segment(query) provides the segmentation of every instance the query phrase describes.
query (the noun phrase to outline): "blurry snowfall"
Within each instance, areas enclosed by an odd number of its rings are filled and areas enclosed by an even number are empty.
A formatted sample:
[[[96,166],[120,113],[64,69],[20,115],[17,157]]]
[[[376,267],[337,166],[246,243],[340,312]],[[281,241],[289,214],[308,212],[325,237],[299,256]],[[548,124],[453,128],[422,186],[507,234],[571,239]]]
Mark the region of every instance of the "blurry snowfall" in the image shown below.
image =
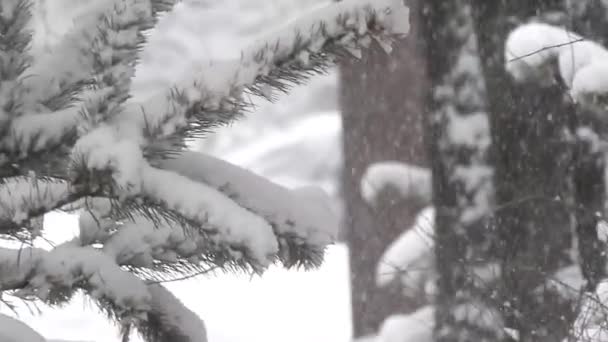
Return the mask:
[[[211,342],[254,342],[291,341],[344,342],[349,340],[351,327],[346,248],[334,245],[329,251],[324,265],[318,270],[306,272],[271,268],[264,276],[251,278],[243,274],[218,274],[167,284],[182,301],[204,319]],[[279,103],[271,104],[251,99],[260,105],[254,113],[192,146],[244,166],[287,186],[320,185],[336,198],[337,173],[341,164],[340,118],[336,110],[336,76],[329,75],[317,78],[304,87],[297,88],[288,96],[281,96]],[[184,0],[173,13],[164,17],[144,51],[143,60],[134,83],[138,93],[146,93],[167,84],[194,58],[238,58],[241,48],[254,40],[256,36],[309,7],[318,5],[326,0]],[[117,331],[86,299],[78,297],[66,308],[55,310],[42,307],[43,315],[33,315],[24,308],[20,313],[20,318],[48,338],[100,342],[118,341]],[[69,28],[72,18],[83,11],[91,0],[46,0],[46,22],[40,19],[40,27],[45,33],[37,37],[36,48],[43,48],[41,41],[52,41]],[[51,214],[46,217],[47,239],[61,241],[76,233],[76,217],[60,214]]]

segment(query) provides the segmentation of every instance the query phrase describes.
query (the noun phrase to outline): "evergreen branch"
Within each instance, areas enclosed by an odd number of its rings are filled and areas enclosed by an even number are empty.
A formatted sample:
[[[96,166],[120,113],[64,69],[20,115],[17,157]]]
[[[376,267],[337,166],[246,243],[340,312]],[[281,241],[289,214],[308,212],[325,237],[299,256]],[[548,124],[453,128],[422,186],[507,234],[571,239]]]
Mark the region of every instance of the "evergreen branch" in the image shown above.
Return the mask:
[[[116,113],[120,104],[127,99],[137,57],[145,39],[143,32],[153,27],[160,11],[169,10],[176,1],[167,0],[131,0],[127,2],[114,2],[112,7],[104,8],[94,21],[97,26],[80,26],[59,45],[58,54],[50,54],[50,61],[44,59],[34,66],[25,80],[28,90],[29,109],[35,111],[6,126],[8,131],[0,143],[0,151],[5,157],[1,164],[10,165],[18,165],[17,169],[29,168],[37,171],[41,170],[27,161],[35,158],[37,153],[52,154],[52,159],[65,160],[79,133],[77,128],[82,128],[82,113],[90,126],[106,119]],[[66,70],[56,68],[52,70],[60,75],[58,79],[47,77],[39,69],[54,66],[71,58],[81,62],[69,65],[70,69]],[[93,84],[96,86],[85,91],[86,87]],[[80,103],[85,108],[80,112]],[[10,175],[18,175],[14,172]]]
[[[48,212],[70,203],[81,197],[79,194],[72,192],[69,185],[64,181],[48,179],[39,179],[32,175],[28,177],[15,177],[7,179],[0,185],[0,232],[4,233],[16,230],[28,225],[29,220],[42,215]]]
[[[23,81],[29,92],[29,97],[28,109],[34,112],[40,111],[39,104],[66,93],[66,89],[73,89],[75,84],[79,84],[92,78],[94,67],[94,58],[91,48],[92,42],[96,41],[96,36],[100,33],[98,29],[105,18],[111,15],[114,8],[119,2],[118,0],[110,0],[108,1],[91,2],[85,15],[76,19],[72,28],[60,41],[52,47],[51,51],[36,56]]]
[[[18,0],[8,1],[4,0],[0,2],[0,91],[3,95],[0,99],[0,136],[4,136],[7,132],[12,120],[22,114],[23,104],[25,97],[24,89],[21,84],[19,79],[24,72],[29,66],[31,61],[28,51],[32,36],[28,28],[31,18],[31,3],[27,0]],[[0,153],[0,161],[2,156]]]
[[[166,279],[175,275],[212,269],[216,267],[260,271],[276,260],[281,260],[286,267],[319,265],[325,247],[331,240],[330,224],[301,211],[304,197],[311,200],[309,192],[291,193],[273,184],[264,184],[291,205],[285,213],[273,212],[269,204],[251,200],[255,190],[226,187],[226,182],[155,167],[151,164],[183,147],[185,139],[229,122],[250,107],[243,99],[248,93],[273,98],[266,89],[285,91],[314,74],[323,72],[339,58],[349,53],[354,55],[374,39],[387,49],[393,35],[404,34],[407,28],[407,10],[399,0],[359,0],[333,5],[313,13],[244,52],[240,60],[209,65],[198,63],[193,72],[163,95],[141,103],[128,98],[139,50],[145,39],[143,31],[153,27],[160,12],[170,10],[176,1],[168,0],[98,1],[87,18],[81,18],[76,27],[50,54],[14,66],[11,75],[15,81],[10,86],[28,93],[27,99],[8,97],[7,103],[0,103],[1,115],[11,113],[10,122],[0,122],[0,235],[14,237],[39,235],[42,225],[31,226],[30,221],[56,209],[76,203],[83,204],[87,211],[80,216],[81,237],[47,251],[30,248],[15,250],[0,248],[0,293],[10,291],[22,298],[38,298],[52,305],[66,303],[79,288],[96,301],[110,315],[120,321],[125,337],[134,325],[149,339],[168,340],[185,338],[205,342],[203,322],[156,282],[144,282],[137,275],[152,275]],[[29,14],[19,5],[1,13],[21,13],[8,29],[24,32]],[[24,62],[26,47],[14,36],[9,47],[19,52]],[[97,196],[110,205],[105,208],[89,204]],[[102,243],[102,248],[92,247],[93,243]],[[4,42],[0,36],[0,53]]]
[[[156,21],[161,14],[166,12],[170,12],[173,8],[180,0],[150,0],[151,4],[152,14],[152,16]]]
[[[0,78],[3,82],[9,82],[9,84],[17,80],[30,64],[30,57],[27,53],[30,46],[32,35],[28,27],[31,20],[31,4],[29,0],[18,0],[8,1],[4,0],[0,2]]]
[[[199,275],[207,274],[219,268],[219,266],[213,266],[211,267],[205,268],[194,273],[182,276],[178,278],[168,279],[149,281],[146,283],[151,284],[159,284],[173,282],[177,282],[195,278],[196,277],[201,276]]]
[[[105,92],[98,103],[89,102],[85,108],[85,115],[92,126],[116,114],[121,104],[128,99],[131,86],[131,81],[135,73],[135,66],[141,49],[146,41],[144,32],[154,27],[159,11],[170,10],[175,1],[143,0],[131,0],[115,4],[113,11],[103,17],[92,45],[93,68],[96,90]]]
[[[151,309],[148,313],[148,320],[138,322],[137,327],[144,337],[146,341],[152,342],[173,341],[207,342],[206,331],[204,323],[194,312],[190,310],[176,297],[163,286],[159,284],[148,284],[148,290],[151,295]]]
[[[223,249],[230,251],[235,259],[243,258],[251,262],[254,268],[264,267],[269,264],[278,250],[277,242],[271,227],[264,220],[243,208],[214,189],[204,184],[195,182],[176,173],[145,166],[142,170],[142,177],[141,192],[136,196],[142,198],[182,217],[204,231]],[[179,193],[174,192],[174,188],[184,189]]]
[[[208,155],[195,152],[184,152],[174,158],[159,162],[161,168],[173,171],[194,181],[209,185],[230,198],[242,207],[263,218],[272,226],[274,233],[281,242],[279,246],[280,250],[278,254],[285,266],[302,265],[317,265],[321,258],[324,248],[335,240],[339,223],[335,214],[330,208],[331,204],[329,198],[320,190],[311,188],[290,190],[272,182],[249,171]]]
[[[243,90],[260,82],[272,82],[273,78],[263,78],[269,75],[280,75],[286,80],[294,80],[319,66],[314,56],[324,57],[331,46],[350,50],[373,39],[383,42],[389,35],[404,33],[407,28],[407,11],[398,0],[386,0],[371,4],[364,1],[333,5],[290,25],[288,29],[265,42],[245,51],[240,61],[200,68],[195,78],[186,78],[184,88],[177,87],[166,97],[156,97],[142,104],[128,102],[123,113],[112,122],[113,127],[103,125],[78,141],[75,151],[84,162],[83,169],[93,170],[97,173],[109,172],[119,190],[115,195],[124,198],[139,198],[148,203],[163,207],[166,212],[175,212],[184,219],[204,227],[231,250],[244,252],[245,259],[254,261],[253,268],[267,265],[279,250],[278,244],[290,250],[281,254],[283,259],[298,259],[307,248],[295,248],[306,244],[304,239],[291,229],[284,228],[294,223],[286,221],[274,227],[285,235],[278,240],[272,228],[260,218],[204,184],[192,181],[177,174],[149,167],[138,149],[147,145],[132,135],[140,128],[144,137],[163,138],[185,130],[208,129],[218,122],[227,122],[235,109],[239,110],[243,107],[239,99]],[[165,187],[169,184],[185,189],[195,189],[197,193],[182,193],[178,199]],[[198,108],[205,108],[206,115],[198,120],[191,120]],[[312,254],[318,259],[319,252],[316,245]],[[281,83],[275,83],[278,89],[286,90]],[[312,55],[304,64],[302,58]],[[242,230],[243,225],[250,227],[247,231]],[[216,211],[230,213],[215,215]],[[230,75],[227,81],[222,80],[226,75]]]
[[[101,252],[91,247],[80,247],[70,241],[47,252],[39,250],[34,252],[29,248],[21,250],[0,249],[2,259],[0,265],[8,259],[18,260],[20,254],[33,255],[28,259],[27,272],[12,272],[20,277],[5,278],[5,274],[0,275],[0,291],[15,291],[14,295],[23,298],[37,298],[52,305],[56,305],[67,302],[77,289],[82,289],[92,298],[112,304],[120,316],[125,319],[145,319],[145,313],[150,309],[150,296],[144,283],[139,279],[130,273],[121,269],[112,259]]]
[[[205,341],[205,330],[201,320],[157,282],[144,282],[119,267],[112,258],[101,252],[90,247],[80,247],[69,242],[48,252],[43,250],[30,248],[19,250],[0,248],[0,292],[13,291],[16,296],[23,298],[35,297],[51,304],[60,304],[70,299],[75,289],[80,288],[99,303],[101,308],[111,317],[126,325],[134,323],[145,336],[189,336],[195,341]]]
[[[23,287],[27,284],[27,279],[32,275],[37,264],[40,259],[46,252],[45,250],[34,248],[23,248],[18,250],[6,248],[0,248],[0,294],[2,291],[19,289]]]
[[[279,30],[275,34],[245,50],[239,60],[221,63],[217,62],[200,61],[193,65],[185,76],[168,92],[154,96],[142,103],[128,102],[123,115],[124,120],[143,130],[142,134],[147,142],[173,138],[175,136],[195,136],[215,127],[231,122],[250,106],[244,100],[243,95],[247,92],[272,98],[266,90],[273,88],[284,92],[288,90],[291,84],[300,84],[313,75],[324,72],[341,56],[345,56],[348,52],[357,54],[358,48],[364,47],[374,39],[386,48],[390,45],[390,37],[405,34],[408,28],[408,12],[400,0],[363,1],[363,0],[332,4],[312,12],[302,18]]]
[[[310,224],[310,221],[297,221],[298,217],[272,218],[273,213],[255,211],[202,182],[190,179],[174,172],[148,167],[141,168],[142,178],[141,187],[132,195],[116,193],[115,198],[128,198],[127,202],[121,202],[121,207],[143,209],[143,216],[149,221],[147,230],[153,234],[163,233],[162,227],[170,228],[172,241],[176,243],[187,237],[186,245],[196,251],[180,252],[170,249],[163,251],[169,253],[145,259],[147,264],[138,266],[150,266],[153,259],[175,263],[180,255],[186,259],[195,256],[203,261],[217,265],[233,264],[239,268],[247,267],[260,271],[278,257],[285,266],[316,266],[320,264],[325,248],[332,240],[330,231],[324,231],[325,227],[303,225],[297,227],[298,223]],[[174,188],[185,189],[177,195],[173,190]],[[159,217],[164,217],[164,222],[154,221]],[[335,229],[330,220],[327,224],[331,229]],[[299,202],[301,206],[309,205],[307,203]],[[116,240],[131,240],[136,238],[128,239],[120,238]],[[142,230],[142,225],[134,228]],[[137,217],[130,218],[137,222]],[[131,232],[128,236],[136,236]],[[171,246],[168,242],[163,246]],[[140,231],[141,237],[146,236]]]
[[[37,114],[28,114],[17,117],[6,128],[5,134],[0,135],[0,175],[6,177],[23,175],[27,172],[33,171],[45,175],[52,174],[66,176],[67,172],[68,158],[77,135],[77,126],[80,119],[79,109],[72,107],[60,110]],[[45,160],[63,165],[59,167],[49,167]]]

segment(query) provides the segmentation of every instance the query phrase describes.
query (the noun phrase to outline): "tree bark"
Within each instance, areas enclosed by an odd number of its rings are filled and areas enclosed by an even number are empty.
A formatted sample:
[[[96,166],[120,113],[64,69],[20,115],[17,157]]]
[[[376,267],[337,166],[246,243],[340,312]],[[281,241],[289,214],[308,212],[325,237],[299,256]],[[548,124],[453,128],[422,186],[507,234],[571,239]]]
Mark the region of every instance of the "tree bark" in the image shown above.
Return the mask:
[[[485,88],[481,71],[469,2],[465,0],[427,1],[423,11],[429,68],[428,72],[432,90],[429,96],[426,120],[433,181],[433,201],[436,211],[436,265],[439,276],[437,285],[435,340],[440,342],[491,341],[501,340],[504,334],[499,309],[492,297],[492,286],[498,274],[493,274],[492,243],[492,233],[486,230],[484,224],[492,191],[491,180],[492,171],[487,162],[487,150],[490,143],[488,120],[486,113]],[[490,277],[480,281],[475,271],[476,267],[489,270]]]
[[[388,245],[413,223],[416,214],[422,208],[420,204],[396,198],[386,198],[374,208],[365,203],[360,194],[360,180],[366,169],[371,163],[388,160],[394,160],[420,165],[427,165],[427,159],[424,146],[422,118],[426,88],[425,62],[418,27],[417,7],[418,1],[409,1],[408,5],[412,11],[412,30],[404,42],[398,44],[389,56],[377,45],[363,53],[362,61],[356,62],[345,62],[341,67],[341,82],[340,99],[343,121],[344,168],[343,173],[343,191],[345,202],[345,213],[344,230],[350,253],[352,312],[354,336],[359,337],[375,333],[383,320],[392,313],[414,311],[421,303],[421,298],[404,298],[399,287],[377,288],[375,281],[375,269],[382,254]]]
[[[521,341],[528,342],[561,341],[566,334],[573,315],[572,305],[544,284],[555,271],[571,262],[569,253],[571,245],[570,214],[566,202],[573,197],[568,180],[571,157],[569,145],[564,135],[568,128],[569,116],[574,110],[565,105],[563,91],[557,87],[542,87],[532,84],[515,84],[505,71],[504,46],[507,35],[511,29],[535,15],[558,6],[557,1],[500,0],[494,1],[477,0],[472,3],[483,70],[487,88],[490,125],[493,142],[493,157],[496,210],[494,220],[499,240],[497,250],[501,265],[501,284],[499,300],[504,303],[502,307],[506,326],[519,332]]]
[[[606,244],[599,240],[597,232],[598,221],[605,216],[605,205],[606,189],[604,173],[606,165],[604,152],[594,150],[593,144],[582,139],[576,139],[575,162],[573,171],[576,209],[575,215],[581,270],[586,282],[586,291],[594,292],[598,284],[606,275]],[[583,0],[571,3],[571,7],[564,9],[569,13],[570,25],[575,32],[581,34],[587,38],[605,45],[608,41],[608,8],[604,2],[593,0]],[[605,117],[606,112],[589,114],[579,110],[575,129],[584,129],[598,136],[606,136],[606,124],[589,119],[596,117]]]

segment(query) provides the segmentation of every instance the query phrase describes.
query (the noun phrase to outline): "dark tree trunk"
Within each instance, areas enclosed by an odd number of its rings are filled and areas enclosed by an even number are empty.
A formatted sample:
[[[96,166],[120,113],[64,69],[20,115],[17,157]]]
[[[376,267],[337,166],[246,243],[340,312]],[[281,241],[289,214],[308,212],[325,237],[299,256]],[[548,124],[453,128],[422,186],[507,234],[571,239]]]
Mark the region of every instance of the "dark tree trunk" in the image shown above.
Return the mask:
[[[569,116],[574,110],[565,105],[563,90],[558,87],[543,88],[530,84],[514,84],[509,76],[505,73],[504,46],[508,32],[518,24],[537,14],[558,6],[557,1],[501,0],[492,1],[476,0],[473,5],[480,52],[488,94],[488,105],[493,143],[493,155],[496,210],[494,220],[499,239],[497,250],[501,265],[501,279],[500,300],[504,303],[503,308],[506,326],[520,332],[520,341],[529,342],[561,341],[567,333],[572,314],[572,307],[549,287],[543,286],[549,277],[561,267],[570,263],[571,232],[570,215],[566,202],[572,198],[572,190],[568,180],[571,161],[570,145],[563,133],[567,131]]]
[[[605,204],[606,189],[604,176],[605,164],[605,157],[603,152],[595,151],[591,143],[578,139],[576,143],[574,171],[573,170],[576,210],[576,228],[579,250],[579,255],[582,273],[586,281],[586,290],[593,292],[598,284],[606,275],[606,244],[598,239],[597,230],[598,220],[605,215]],[[570,14],[570,25],[575,32],[581,34],[585,37],[605,45],[608,41],[608,9],[604,2],[596,0],[581,0],[570,4],[572,8],[566,8],[566,12]],[[606,116],[606,112],[591,114],[580,110],[577,116],[576,129],[584,129],[597,135],[606,135],[606,124],[589,119]]]
[[[421,204],[397,199],[387,199],[374,208],[365,203],[360,194],[360,180],[369,164],[380,161],[393,160],[420,165],[427,164],[426,151],[424,147],[422,118],[426,88],[424,56],[418,31],[418,20],[415,9],[417,1],[408,1],[412,11],[412,30],[404,42],[397,45],[390,56],[377,46],[364,53],[360,62],[347,62],[341,66],[341,90],[340,99],[343,115],[343,135],[344,157],[343,188],[346,210],[344,229],[350,253],[352,309],[354,336],[358,337],[375,333],[383,320],[392,313],[412,311],[421,304],[421,298],[404,298],[399,288],[379,289],[375,282],[375,269],[382,254],[388,245],[413,223],[416,214],[421,208]]]
[[[492,273],[491,232],[486,231],[481,223],[488,210],[491,187],[491,169],[486,160],[489,141],[488,118],[485,111],[485,92],[469,3],[465,0],[427,1],[423,12],[428,55],[428,72],[432,90],[429,97],[426,119],[433,180],[433,201],[436,211],[436,265],[439,277],[436,313],[435,340],[443,342],[494,341],[502,340],[504,334],[499,309],[491,295],[493,279],[479,280],[475,273],[475,268],[484,268]]]
[[[606,244],[599,240],[597,232],[597,225],[604,212],[605,191],[604,178],[605,163],[603,154],[590,151],[589,145],[584,142],[577,143],[576,158],[573,175],[574,181],[576,212],[576,231],[578,240],[579,254],[582,274],[586,281],[586,290],[594,293],[596,286],[606,277]]]

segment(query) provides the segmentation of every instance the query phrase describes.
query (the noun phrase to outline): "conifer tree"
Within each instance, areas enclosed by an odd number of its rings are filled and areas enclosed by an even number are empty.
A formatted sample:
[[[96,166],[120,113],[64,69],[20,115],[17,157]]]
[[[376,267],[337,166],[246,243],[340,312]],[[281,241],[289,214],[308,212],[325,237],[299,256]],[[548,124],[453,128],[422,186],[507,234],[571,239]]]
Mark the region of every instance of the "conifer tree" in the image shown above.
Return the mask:
[[[374,39],[388,50],[394,37],[408,33],[408,11],[399,0],[354,1],[335,3],[313,10],[242,51],[240,59],[223,62],[197,60],[175,85],[148,98],[131,94],[131,81],[147,31],[155,26],[159,14],[171,10],[176,0],[115,0],[91,2],[88,14],[48,53],[35,55],[31,49],[31,6],[27,0],[0,0],[0,238],[29,242],[44,233],[41,217],[54,210],[79,212],[79,236],[48,251],[26,246],[20,249],[0,248],[0,295],[39,300],[55,306],[68,302],[76,291],[84,292],[121,326],[124,337],[135,327],[147,341],[206,341],[203,322],[177,300],[158,281],[215,268],[246,270],[259,273],[276,261],[287,267],[312,267],[321,264],[324,248],[334,240],[336,222],[324,201],[324,194],[308,189],[287,190],[247,171],[205,154],[186,151],[186,142],[240,117],[249,107],[245,97],[252,94],[272,99],[272,89],[283,92],[332,66],[338,59],[355,56]],[[0,337],[40,340],[38,335],[1,315]]]

